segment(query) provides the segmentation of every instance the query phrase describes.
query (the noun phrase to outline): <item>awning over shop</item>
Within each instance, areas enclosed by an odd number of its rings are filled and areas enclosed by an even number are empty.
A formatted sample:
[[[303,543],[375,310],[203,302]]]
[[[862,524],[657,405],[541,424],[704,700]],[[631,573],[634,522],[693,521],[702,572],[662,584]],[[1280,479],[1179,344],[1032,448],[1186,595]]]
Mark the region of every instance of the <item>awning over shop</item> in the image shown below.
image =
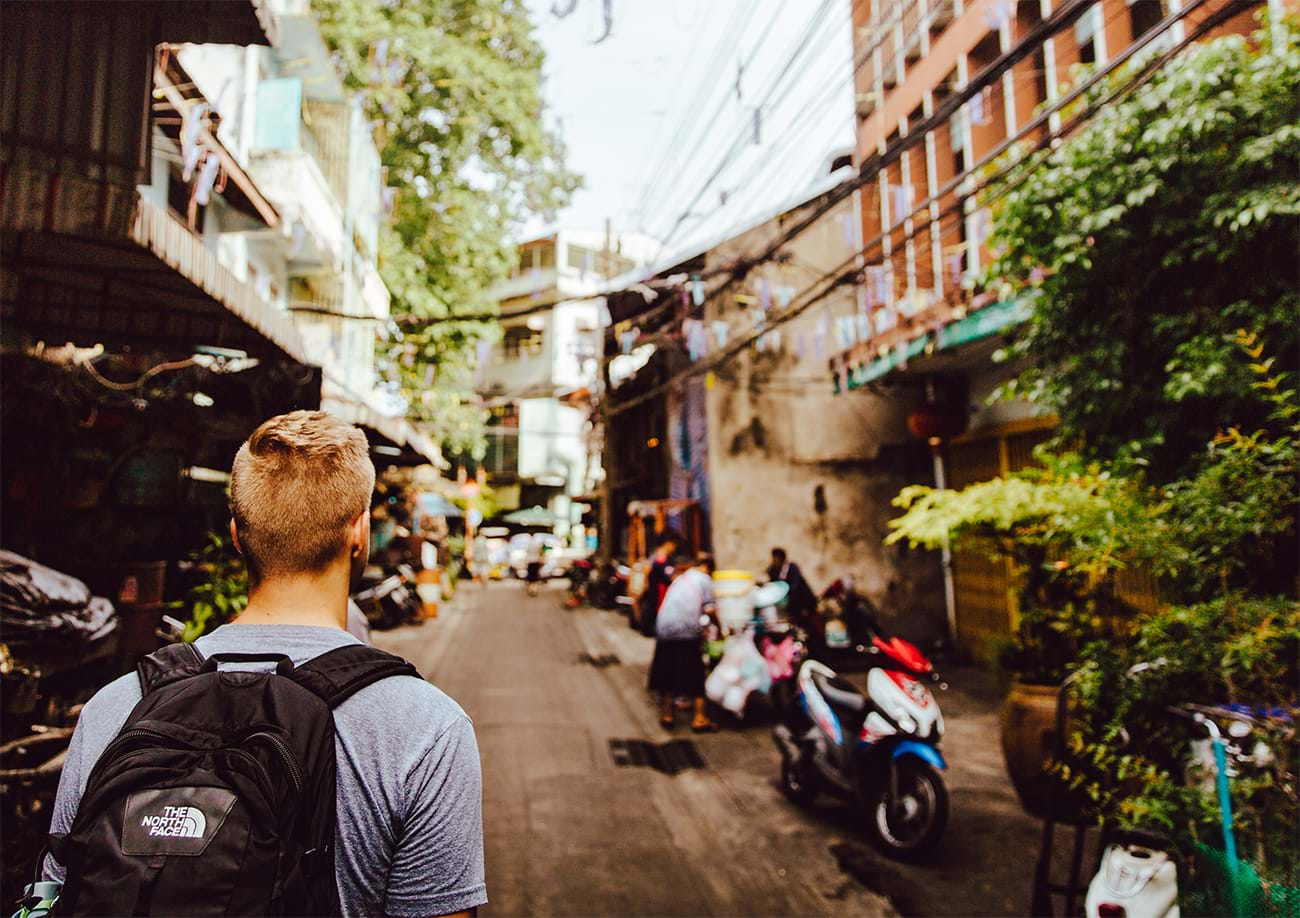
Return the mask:
[[[942,325],[937,329],[898,343],[871,359],[862,359],[863,345],[859,345],[847,354],[832,360],[834,389],[836,393],[857,389],[879,380],[922,356],[931,357],[989,338],[1025,320],[1031,311],[1030,302],[1027,297],[995,303]]]
[[[379,434],[397,448],[404,448],[414,454],[417,459],[444,469],[447,465],[438,447],[429,437],[417,429],[404,417],[387,414],[365,397],[347,388],[337,380],[326,374],[322,384],[321,408],[345,421],[371,430]]]
[[[247,284],[222,265],[215,255],[177,219],[151,203],[137,197],[135,217],[125,240],[41,232],[5,232],[2,245],[6,255],[0,287],[0,313],[6,335],[24,335],[61,344],[70,341],[81,346],[146,347],[190,353],[199,345],[238,349],[259,357],[286,357],[306,365],[305,348],[289,314],[268,304]]]

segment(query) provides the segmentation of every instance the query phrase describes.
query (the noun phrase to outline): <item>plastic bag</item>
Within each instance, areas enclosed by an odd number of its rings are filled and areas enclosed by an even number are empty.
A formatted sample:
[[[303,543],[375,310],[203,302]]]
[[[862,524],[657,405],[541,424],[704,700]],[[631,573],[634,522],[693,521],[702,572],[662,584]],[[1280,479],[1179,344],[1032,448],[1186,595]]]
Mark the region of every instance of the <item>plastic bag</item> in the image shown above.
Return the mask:
[[[767,661],[754,645],[752,632],[748,632],[728,638],[722,659],[706,681],[705,687],[708,698],[738,716],[742,715],[749,697],[755,691],[765,693],[770,690],[771,682]]]

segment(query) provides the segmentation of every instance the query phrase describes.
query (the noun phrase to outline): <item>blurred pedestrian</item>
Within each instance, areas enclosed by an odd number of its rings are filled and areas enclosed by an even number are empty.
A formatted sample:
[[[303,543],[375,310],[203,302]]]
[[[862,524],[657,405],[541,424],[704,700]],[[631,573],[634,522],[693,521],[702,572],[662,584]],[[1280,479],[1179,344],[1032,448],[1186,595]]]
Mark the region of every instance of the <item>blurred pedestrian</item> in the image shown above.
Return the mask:
[[[649,688],[661,695],[661,726],[668,730],[674,726],[675,708],[674,699],[679,696],[693,698],[694,717],[690,728],[697,733],[717,731],[718,725],[708,718],[705,706],[705,669],[702,644],[703,622],[715,614],[712,585],[713,561],[710,555],[702,554],[697,558],[677,557],[671,565],[679,572],[669,586],[656,618],[656,645],[649,676]]]
[[[526,573],[527,591],[530,596],[535,596],[540,588],[541,574],[543,563],[543,545],[541,536],[534,534],[529,540],[526,547]]]
[[[817,604],[816,596],[804,577],[798,565],[788,559],[787,551],[777,546],[771,550],[771,564],[766,571],[769,581],[782,581],[787,583],[789,587],[787,610],[790,620],[805,626],[811,623]]]
[[[655,635],[655,621],[658,610],[663,601],[670,583],[674,575],[673,559],[682,541],[673,530],[666,530],[663,534],[654,554],[651,559],[651,565],[647,575],[644,590],[639,598],[640,608],[640,629],[642,634],[648,637]]]

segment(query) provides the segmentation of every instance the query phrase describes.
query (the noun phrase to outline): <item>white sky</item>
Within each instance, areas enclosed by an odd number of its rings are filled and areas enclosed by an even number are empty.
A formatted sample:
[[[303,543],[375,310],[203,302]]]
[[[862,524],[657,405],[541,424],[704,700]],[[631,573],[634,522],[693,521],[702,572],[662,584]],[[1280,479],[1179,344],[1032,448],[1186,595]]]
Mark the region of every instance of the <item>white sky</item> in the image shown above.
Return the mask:
[[[845,153],[853,146],[850,0],[613,0],[613,35],[598,46],[591,43],[603,32],[603,0],[577,0],[573,14],[560,20],[551,9],[567,7],[574,0],[526,0],[547,55],[544,90],[548,119],[560,126],[572,168],[586,183],[559,217],[560,225],[598,230],[611,218],[615,232],[641,231],[667,242],[667,252],[685,253],[753,223],[822,180],[832,152]],[[692,205],[692,201],[734,145],[733,159]],[[752,143],[754,108],[761,104],[760,144]],[[784,77],[780,74],[806,36],[807,43]],[[740,101],[736,93],[737,71],[743,65]]]

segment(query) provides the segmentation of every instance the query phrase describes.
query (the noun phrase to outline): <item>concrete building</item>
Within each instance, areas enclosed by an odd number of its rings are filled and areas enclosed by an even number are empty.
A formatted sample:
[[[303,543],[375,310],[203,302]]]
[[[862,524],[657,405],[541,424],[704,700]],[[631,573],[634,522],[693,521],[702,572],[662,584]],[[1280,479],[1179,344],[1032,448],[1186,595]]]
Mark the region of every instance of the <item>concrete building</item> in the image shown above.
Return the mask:
[[[653,241],[639,235],[560,229],[520,244],[518,265],[510,278],[489,292],[501,310],[502,339],[482,351],[477,389],[491,413],[488,429],[488,451],[483,463],[495,488],[506,495],[506,505],[546,506],[562,521],[557,528],[564,535],[577,520],[572,499],[589,492],[600,479],[599,446],[592,439],[591,411],[598,377],[603,308],[597,295],[610,278],[649,261],[658,248]]]
[[[908,431],[907,416],[923,400],[920,391],[904,390],[849,399],[837,398],[826,374],[827,359],[852,341],[860,315],[853,287],[845,284],[787,322],[769,325],[769,319],[796,307],[818,268],[849,260],[858,245],[853,201],[843,199],[783,248],[781,258],[752,267],[739,282],[728,284],[728,269],[770,246],[786,227],[821,209],[847,172],[841,170],[756,225],[608,294],[612,325],[606,344],[613,379],[609,394],[609,516],[616,552],[625,536],[625,508],[635,500],[696,500],[704,511],[712,550],[720,567],[763,571],[773,547],[784,547],[818,593],[841,575],[853,574],[863,592],[881,608],[883,620],[903,635],[926,643],[944,635],[944,601],[939,571],[924,554],[884,545],[892,498],[906,484],[929,480],[931,466],[924,444]]]
[[[345,92],[308,0],[271,0],[267,3],[278,28],[278,41],[270,48],[191,43],[173,49],[179,64],[209,102],[200,117],[212,123],[214,135],[255,180],[282,218],[279,227],[252,228],[227,218],[224,209],[207,214],[203,229],[219,258],[270,303],[292,315],[309,358],[323,368],[322,407],[380,433],[396,447],[406,447],[436,464],[441,458],[435,446],[403,417],[405,406],[381,388],[375,365],[376,344],[387,332],[390,296],[378,272],[379,231],[384,214],[383,169],[359,100]]]
[[[853,5],[858,127],[854,164],[871,179],[856,193],[862,235],[861,334],[829,362],[838,392],[904,387],[925,392],[949,428],[934,440],[947,486],[959,487],[1020,468],[1032,461],[1032,448],[1047,437],[1054,422],[1019,402],[988,403],[988,396],[1019,368],[992,363],[992,353],[1004,343],[1004,333],[1027,314],[1023,303],[997,301],[995,294],[974,294],[976,279],[987,262],[988,212],[977,208],[975,174],[1016,139],[1048,142],[1061,128],[1061,115],[1052,109],[1063,100],[1080,63],[1104,67],[1137,43],[1171,46],[1223,4],[1222,0],[1102,0],[1098,2],[974,0],[867,0]],[[990,638],[1008,633],[1014,623],[1006,564],[964,553],[953,560],[948,609],[960,644],[977,654],[985,653]],[[1254,10],[1247,10],[1216,26],[1210,35],[1254,30]],[[971,97],[958,107],[947,100],[973,86]],[[1188,15],[1162,28],[1162,21],[1185,8]],[[1008,67],[1000,59],[1018,49],[1023,53]]]

